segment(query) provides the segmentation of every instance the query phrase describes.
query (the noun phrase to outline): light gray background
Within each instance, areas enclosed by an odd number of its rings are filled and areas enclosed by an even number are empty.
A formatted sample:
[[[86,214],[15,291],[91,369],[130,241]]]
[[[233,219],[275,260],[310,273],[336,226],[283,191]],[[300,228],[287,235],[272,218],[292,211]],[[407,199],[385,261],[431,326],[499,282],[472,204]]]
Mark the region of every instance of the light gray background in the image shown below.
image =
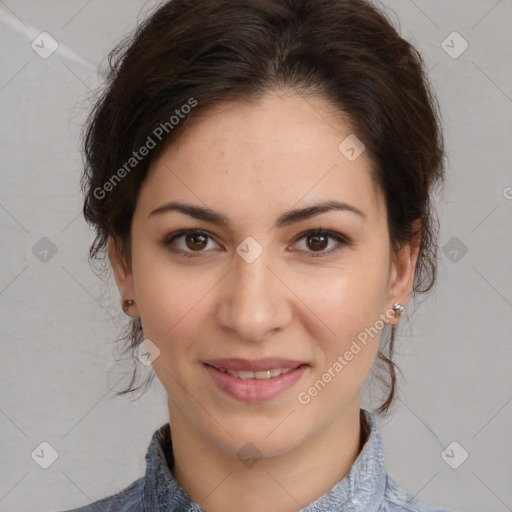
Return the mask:
[[[93,237],[81,215],[79,131],[88,107],[87,97],[95,87],[108,50],[155,2],[111,0],[8,0],[0,1],[0,72],[1,142],[0,232],[2,248],[0,271],[0,304],[2,331],[0,422],[0,511],[60,510],[83,505],[123,489],[144,473],[146,448],[155,429],[168,421],[165,393],[158,380],[141,399],[115,397],[112,393],[128,383],[130,362],[118,362],[114,340],[123,317],[111,277],[107,289],[88,267],[87,252]],[[401,395],[393,417],[378,422],[385,441],[387,470],[401,485],[428,503],[467,512],[512,511],[512,371],[511,325],[512,301],[511,238],[512,216],[512,90],[510,52],[512,45],[512,0],[391,0],[383,2],[396,13],[402,36],[414,43],[422,54],[442,107],[448,156],[446,189],[439,201],[441,257],[436,291],[403,321],[396,359],[405,377],[399,381]],[[45,30],[60,44],[56,52],[44,60],[31,47],[31,42]],[[45,440],[59,453],[50,468],[42,469],[30,455]],[[469,48],[456,59],[448,55],[441,43],[455,30],[469,43]],[[455,470],[440,455],[453,440],[460,444],[450,454],[456,462],[465,449],[470,456]],[[56,254],[45,255],[32,248],[45,236],[58,248]],[[458,40],[446,43],[460,49]]]

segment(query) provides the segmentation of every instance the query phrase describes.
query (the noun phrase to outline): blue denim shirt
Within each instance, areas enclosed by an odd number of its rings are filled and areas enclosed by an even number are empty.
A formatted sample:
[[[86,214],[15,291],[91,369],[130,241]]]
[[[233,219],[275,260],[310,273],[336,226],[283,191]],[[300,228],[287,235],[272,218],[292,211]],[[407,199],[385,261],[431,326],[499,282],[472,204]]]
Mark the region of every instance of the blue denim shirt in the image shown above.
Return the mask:
[[[384,455],[381,435],[374,418],[367,410],[360,410],[371,430],[362,449],[348,474],[328,491],[298,512],[451,512],[443,509],[431,508],[403,489],[386,473],[384,466]],[[170,469],[173,464],[170,424],[167,423],[154,432],[146,456],[146,470],[145,475],[117,494],[97,501],[89,505],[64,512],[205,512],[198,504],[190,500],[187,494],[174,478]],[[166,455],[171,463],[167,463]]]

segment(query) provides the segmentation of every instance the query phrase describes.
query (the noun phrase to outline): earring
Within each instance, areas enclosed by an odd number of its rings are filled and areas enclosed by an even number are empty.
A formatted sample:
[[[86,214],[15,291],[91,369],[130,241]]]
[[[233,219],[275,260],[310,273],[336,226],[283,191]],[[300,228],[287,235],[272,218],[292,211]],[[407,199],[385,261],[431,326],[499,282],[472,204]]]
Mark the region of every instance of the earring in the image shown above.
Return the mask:
[[[393,304],[392,308],[395,313],[395,318],[400,318],[402,314],[405,310],[405,307],[398,303],[394,303],[396,304]]]
[[[129,300],[125,300],[122,307],[124,312],[126,313],[129,308],[135,304],[135,301],[130,299]]]

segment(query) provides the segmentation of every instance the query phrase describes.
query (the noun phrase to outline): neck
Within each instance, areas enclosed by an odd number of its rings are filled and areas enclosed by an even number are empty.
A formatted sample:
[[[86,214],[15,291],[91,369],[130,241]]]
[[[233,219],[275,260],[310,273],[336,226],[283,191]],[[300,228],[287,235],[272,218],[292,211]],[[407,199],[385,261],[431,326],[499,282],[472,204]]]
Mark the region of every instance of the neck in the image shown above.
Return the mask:
[[[366,432],[361,427],[359,402],[341,417],[307,439],[297,447],[280,455],[262,458],[250,466],[243,465],[239,458],[222,451],[181,415],[179,409],[171,406],[169,401],[171,434],[174,458],[173,475],[177,482],[187,493],[191,500],[210,512],[223,512],[273,510],[292,512],[304,507],[326,492],[347,475],[366,441]]]

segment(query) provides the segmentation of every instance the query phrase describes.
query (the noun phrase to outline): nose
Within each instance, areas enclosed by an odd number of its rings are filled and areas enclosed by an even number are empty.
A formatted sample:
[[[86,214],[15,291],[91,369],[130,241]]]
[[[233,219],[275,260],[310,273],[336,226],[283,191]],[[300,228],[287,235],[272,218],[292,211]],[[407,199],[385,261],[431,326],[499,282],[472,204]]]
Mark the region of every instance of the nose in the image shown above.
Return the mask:
[[[293,294],[286,285],[283,278],[267,256],[266,250],[254,261],[249,263],[236,254],[233,268],[223,281],[217,309],[217,319],[222,328],[233,331],[232,336],[249,342],[259,342],[265,340],[277,331],[284,329],[292,320],[292,300]]]

